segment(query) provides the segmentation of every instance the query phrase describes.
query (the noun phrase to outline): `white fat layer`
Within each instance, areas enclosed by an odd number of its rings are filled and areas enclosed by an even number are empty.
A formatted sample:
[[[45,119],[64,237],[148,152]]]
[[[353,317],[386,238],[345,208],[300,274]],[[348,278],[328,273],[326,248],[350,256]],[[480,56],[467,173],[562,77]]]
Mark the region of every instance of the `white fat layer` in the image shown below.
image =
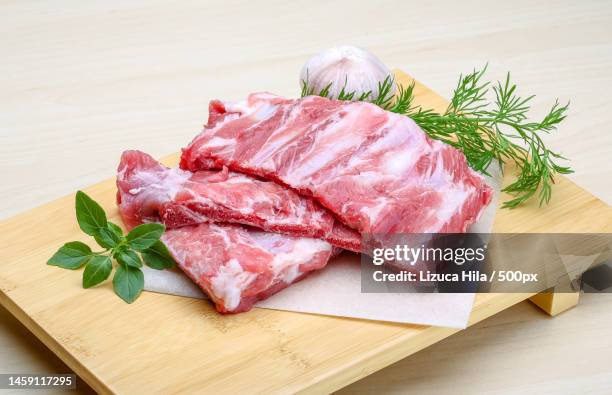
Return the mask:
[[[240,113],[242,116],[250,113],[253,111],[252,107],[248,105],[248,101],[245,99],[238,101],[231,102],[233,101],[222,101],[224,107],[227,112],[234,113]]]
[[[252,117],[258,121],[264,121],[272,117],[276,113],[278,106],[270,103],[268,100],[276,98],[277,96],[270,94],[260,93],[256,95],[258,100],[253,104],[250,105],[248,100],[243,100],[236,102],[224,102],[224,105],[227,111],[233,113],[238,112],[242,116]],[[261,100],[263,99],[269,99],[267,100]]]
[[[425,140],[421,132],[411,127],[411,124],[405,125],[410,120],[404,117],[399,119],[392,114],[390,114],[388,119],[381,129],[387,129],[385,136],[378,139],[367,147],[367,151],[363,153],[361,157],[352,157],[348,164],[349,168],[359,166],[364,157],[369,158],[380,158],[385,174],[395,175],[400,177],[404,176],[407,170],[412,168],[420,156],[422,151],[425,146]]]
[[[434,170],[428,179],[428,181],[434,189],[442,188],[446,186],[445,191],[442,195],[443,199],[440,205],[436,209],[435,214],[437,218],[436,224],[430,229],[426,229],[424,233],[434,233],[439,232],[440,228],[449,221],[451,217],[459,211],[470,193],[465,187],[463,183],[458,184],[453,182],[453,172],[445,170],[442,155],[437,155],[437,161]]]
[[[407,174],[409,170],[413,168],[415,164],[419,157],[419,155],[411,149],[407,148],[406,150],[401,151],[389,152],[389,154],[384,156],[384,169],[386,174],[390,174],[399,177],[403,177]]]
[[[204,133],[210,134],[212,135],[227,124],[228,123],[241,117],[241,114],[237,113],[232,113],[225,115],[225,116],[222,121],[223,122],[217,122],[214,127],[210,128],[205,128]]]
[[[205,147],[224,147],[228,145],[233,144],[235,143],[235,139],[229,139],[221,138],[217,136],[215,136],[207,141],[205,145],[202,146]]]
[[[357,135],[347,136],[345,131],[350,129],[352,125],[356,125],[361,115],[361,111],[351,111],[343,118],[337,118],[337,120],[326,127],[325,131],[318,133],[316,137],[319,141],[311,147],[326,147],[326,150],[316,150],[310,149],[302,155],[299,163],[299,167],[295,167],[288,178],[291,185],[298,185],[307,184],[308,178],[327,166],[332,162],[336,160],[342,155],[358,147],[363,141],[363,137],[359,138]]]
[[[388,202],[388,198],[381,198],[376,199],[376,204],[368,206],[362,206],[359,211],[366,216],[369,220],[371,226],[377,223],[378,217],[383,210],[387,206]]]
[[[215,223],[213,223],[209,225],[209,229],[215,233],[216,234],[222,237],[223,240],[225,245],[225,248],[230,248],[232,244],[232,242],[230,236],[229,236],[227,231],[221,226]]]
[[[287,128],[293,126],[295,120],[301,112],[301,107],[293,107],[287,116],[285,113],[283,119],[280,125],[253,157],[250,161],[252,163],[257,163],[263,167],[271,169],[275,168],[273,160],[273,155],[278,151],[279,147],[289,146],[291,141],[296,138],[296,134],[291,131],[287,131]],[[311,125],[311,129],[318,127],[321,123]]]
[[[159,200],[162,201],[173,200],[178,192],[182,189],[183,185],[191,176],[190,172],[182,170],[179,168],[172,168],[174,169],[169,169],[163,173],[146,171],[140,171],[134,174],[134,178],[137,179],[142,186],[137,188],[133,188],[128,191],[131,195],[136,195],[144,191],[151,192],[155,191]]]
[[[257,276],[255,273],[244,271],[237,259],[230,259],[226,265],[220,267],[215,277],[211,278],[211,287],[213,292],[218,298],[222,299],[224,305],[227,310],[233,310],[237,308],[240,303],[242,293]]]
[[[275,105],[266,104],[266,105],[260,107],[259,110],[254,113],[254,117],[257,121],[261,122],[270,119],[276,112],[279,106]]]
[[[274,258],[271,264],[275,277],[284,283],[289,284],[296,280],[302,273],[299,265],[308,263],[312,261],[316,253],[323,251],[330,251],[332,247],[330,244],[321,240],[308,238],[299,238],[295,243],[291,251],[278,253]]]
[[[252,238],[263,248],[275,256],[270,264],[276,280],[289,284],[296,280],[302,273],[300,270],[300,265],[310,263],[314,258],[315,254],[320,252],[331,251],[332,247],[329,243],[318,239],[306,238],[295,238],[277,234],[260,231],[255,231],[251,233]]]
[[[424,230],[424,233],[436,233],[440,231],[441,227],[447,223],[454,214],[460,212],[462,206],[469,196],[470,192],[462,188],[457,188],[451,191],[448,191],[443,194],[443,199],[440,205],[436,210],[437,224],[430,229]]]

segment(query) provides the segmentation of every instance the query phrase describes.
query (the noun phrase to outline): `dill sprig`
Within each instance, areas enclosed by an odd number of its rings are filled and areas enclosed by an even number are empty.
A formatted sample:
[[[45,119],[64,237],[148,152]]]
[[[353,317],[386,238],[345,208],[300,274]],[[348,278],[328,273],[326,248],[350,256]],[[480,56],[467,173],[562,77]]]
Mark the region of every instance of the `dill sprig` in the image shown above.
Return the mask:
[[[542,139],[542,134],[552,132],[565,119],[569,104],[560,105],[558,100],[539,122],[530,121],[528,117],[529,105],[534,96],[522,97],[516,93],[517,87],[511,81],[509,72],[504,81],[493,84],[481,81],[487,69],[486,65],[482,70],[476,70],[460,77],[449,104],[445,111],[441,113],[414,104],[414,82],[406,87],[399,86],[395,96],[392,90],[394,81],[391,75],[378,85],[377,96],[368,91],[355,99],[356,92],[346,92],[346,78],[344,86],[336,99],[366,101],[373,103],[388,111],[409,116],[432,138],[442,141],[462,151],[471,167],[484,174],[491,163],[496,160],[503,171],[505,163],[515,163],[517,170],[516,179],[502,190],[514,196],[511,200],[504,202],[503,207],[512,208],[517,207],[537,195],[540,206],[549,202],[555,177],[559,174],[568,174],[573,172],[570,167],[559,165],[558,160],[567,160],[563,156],[547,148]],[[317,93],[307,82],[302,80],[302,96],[315,95],[330,97],[331,82]],[[495,96],[493,101],[486,99],[491,90]]]

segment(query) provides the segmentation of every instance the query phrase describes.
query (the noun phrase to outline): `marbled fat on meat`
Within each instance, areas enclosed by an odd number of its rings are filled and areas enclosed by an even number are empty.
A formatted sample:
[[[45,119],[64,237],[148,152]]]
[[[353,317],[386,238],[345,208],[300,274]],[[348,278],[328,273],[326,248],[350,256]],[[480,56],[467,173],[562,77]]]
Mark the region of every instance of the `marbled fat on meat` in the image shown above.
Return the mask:
[[[318,201],[345,224],[363,234],[422,233],[464,233],[478,218],[491,199],[492,191],[481,176],[468,167],[463,153],[444,143],[431,139],[408,117],[385,111],[371,103],[338,101],[315,96],[298,99],[287,99],[267,93],[256,93],[239,103],[211,102],[208,125],[183,151],[180,168],[193,171],[226,166],[233,170],[276,181]]]
[[[183,227],[165,231],[162,239],[182,270],[210,297],[218,311],[224,313],[236,313],[250,310],[255,303],[270,296],[302,278],[312,271],[322,269],[327,263],[331,256],[333,248],[329,243],[316,239],[289,236],[266,232],[238,225],[203,224]]]
[[[117,178],[119,210],[126,225],[130,228],[144,222],[163,222],[168,229],[208,222],[238,223],[253,226],[267,231],[292,235],[325,239],[336,246],[356,251],[360,251],[360,235],[338,221],[325,209],[310,198],[301,196],[289,189],[270,181],[260,180],[244,174],[222,170],[190,172],[176,168],[167,168],[147,154],[139,151],[125,151],[121,158]]]

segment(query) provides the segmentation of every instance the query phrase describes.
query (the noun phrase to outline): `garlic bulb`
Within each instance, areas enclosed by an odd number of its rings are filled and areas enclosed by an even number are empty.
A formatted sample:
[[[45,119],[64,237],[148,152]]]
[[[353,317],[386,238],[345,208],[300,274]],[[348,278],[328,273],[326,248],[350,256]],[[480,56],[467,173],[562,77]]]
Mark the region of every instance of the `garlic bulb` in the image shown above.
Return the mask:
[[[361,94],[371,91],[371,95],[367,98],[371,100],[377,98],[379,85],[388,77],[392,75],[390,71],[377,57],[365,50],[352,46],[339,46],[320,52],[309,59],[302,68],[300,76],[302,86],[305,81],[309,89],[316,94],[331,84],[328,97],[337,98],[343,87],[346,92],[356,92],[352,100],[356,100]],[[395,93],[395,84],[393,82],[390,93]]]

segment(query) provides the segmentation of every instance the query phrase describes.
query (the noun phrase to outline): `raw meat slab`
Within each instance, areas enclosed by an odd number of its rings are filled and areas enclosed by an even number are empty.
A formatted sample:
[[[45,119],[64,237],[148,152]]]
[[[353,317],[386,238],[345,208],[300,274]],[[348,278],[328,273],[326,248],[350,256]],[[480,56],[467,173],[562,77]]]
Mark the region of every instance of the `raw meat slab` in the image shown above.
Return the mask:
[[[226,166],[233,170],[276,181],[318,201],[346,225],[369,237],[394,233],[464,233],[469,225],[475,222],[491,199],[492,191],[481,176],[468,167],[463,153],[446,144],[431,139],[408,117],[388,112],[372,104],[360,102],[347,102],[311,96],[300,99],[287,99],[267,93],[254,93],[243,102],[233,103],[214,101],[210,104],[208,124],[183,152],[180,165],[184,169],[193,171]]]
[[[264,299],[306,276],[309,272],[323,268],[332,256],[333,248],[330,244],[318,239],[295,237],[262,231],[237,225],[221,225],[204,223],[199,225],[177,228],[165,232],[162,239],[181,268],[213,301],[217,310],[223,313],[236,313],[250,310],[255,302]]]
[[[164,166],[150,156],[140,151],[125,151],[122,156],[118,169],[117,183],[118,189],[117,201],[124,223],[129,228],[145,222],[162,222],[169,228],[174,228],[208,222],[238,223],[252,226],[271,232],[323,239],[339,247],[356,251],[360,250],[360,235],[337,220],[325,209],[311,199],[300,195],[289,189],[270,181],[261,180],[240,173],[230,172],[225,168],[219,171],[200,171],[192,172]]]

